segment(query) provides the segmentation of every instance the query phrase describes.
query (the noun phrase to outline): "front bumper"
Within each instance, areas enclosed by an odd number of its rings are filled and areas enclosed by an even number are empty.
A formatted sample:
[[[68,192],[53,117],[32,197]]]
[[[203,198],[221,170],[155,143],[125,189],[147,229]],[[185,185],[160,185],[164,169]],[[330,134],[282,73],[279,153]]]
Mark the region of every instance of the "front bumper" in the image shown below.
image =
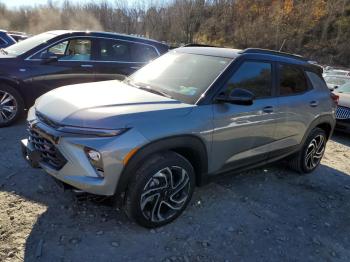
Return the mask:
[[[139,147],[147,142],[145,138],[136,131],[132,129],[120,136],[108,137],[79,136],[60,132],[40,122],[37,122],[28,129],[38,132],[45,140],[44,146],[48,147],[53,146],[65,161],[61,166],[54,165],[51,154],[49,158],[45,152],[45,148],[35,144],[32,138],[22,140],[21,145],[23,156],[29,162],[32,167],[41,167],[49,174],[55,178],[69,185],[86,192],[98,195],[110,196],[115,194],[118,182],[124,168],[124,158],[135,148]],[[91,164],[84,150],[85,147],[93,148],[101,153],[103,162],[104,174],[103,176],[97,173],[95,169]],[[47,148],[48,151],[54,148]]]

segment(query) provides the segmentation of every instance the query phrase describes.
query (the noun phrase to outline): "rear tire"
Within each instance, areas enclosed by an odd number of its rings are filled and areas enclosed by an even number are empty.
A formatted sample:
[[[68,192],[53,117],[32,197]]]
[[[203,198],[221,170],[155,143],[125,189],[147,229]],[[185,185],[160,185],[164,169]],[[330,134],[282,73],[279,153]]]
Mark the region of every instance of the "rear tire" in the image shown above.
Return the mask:
[[[192,196],[195,185],[195,180],[194,169],[187,159],[174,152],[168,151],[150,156],[138,169],[130,184],[126,193],[126,197],[125,210],[128,216],[139,224],[145,227],[152,228],[161,226],[171,222],[181,214],[188,204]]]
[[[327,141],[327,136],[324,130],[320,128],[314,128],[311,132],[307,138],[301,150],[291,158],[288,161],[289,166],[298,173],[303,174],[309,173],[315,170],[319,165],[324,154],[325,148]]]
[[[0,128],[3,127],[12,125],[15,122],[23,115],[24,109],[24,103],[22,98],[18,91],[12,87],[6,84],[0,84]]]

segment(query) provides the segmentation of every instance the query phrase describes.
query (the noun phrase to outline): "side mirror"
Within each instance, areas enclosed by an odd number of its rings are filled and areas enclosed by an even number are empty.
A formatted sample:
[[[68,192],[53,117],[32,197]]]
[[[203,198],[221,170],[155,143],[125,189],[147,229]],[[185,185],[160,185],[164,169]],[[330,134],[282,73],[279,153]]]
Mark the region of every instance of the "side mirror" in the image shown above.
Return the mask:
[[[40,58],[42,59],[42,63],[46,64],[49,63],[58,61],[58,56],[56,54],[49,52],[42,52]]]
[[[338,88],[340,86],[334,86],[333,88],[334,90]]]
[[[237,88],[235,88],[230,94],[229,96],[223,95],[225,94],[220,94],[216,99],[217,102],[222,103],[228,103],[242,105],[252,105],[255,98],[255,95],[251,92],[245,89]]]

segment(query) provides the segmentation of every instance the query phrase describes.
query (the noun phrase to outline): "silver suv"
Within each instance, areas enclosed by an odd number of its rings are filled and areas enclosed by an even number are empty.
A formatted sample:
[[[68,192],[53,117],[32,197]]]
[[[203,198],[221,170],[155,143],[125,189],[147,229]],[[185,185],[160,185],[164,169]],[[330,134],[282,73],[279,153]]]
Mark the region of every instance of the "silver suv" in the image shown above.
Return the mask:
[[[39,98],[29,112],[28,118],[30,135],[28,139],[21,140],[24,157],[35,167],[40,167],[56,179],[77,189],[94,194],[109,196],[122,194],[125,198],[125,208],[128,215],[142,225],[148,227],[160,226],[170,222],[180,215],[190,200],[195,186],[205,183],[210,178],[226,171],[239,171],[288,157],[290,165],[299,173],[309,173],[318,166],[323,155],[327,141],[331,135],[335,124],[335,103],[322,77],[321,69],[298,56],[260,49],[237,50],[208,47],[184,47],[173,50],[150,63],[123,81],[111,81],[65,86],[49,92]]]

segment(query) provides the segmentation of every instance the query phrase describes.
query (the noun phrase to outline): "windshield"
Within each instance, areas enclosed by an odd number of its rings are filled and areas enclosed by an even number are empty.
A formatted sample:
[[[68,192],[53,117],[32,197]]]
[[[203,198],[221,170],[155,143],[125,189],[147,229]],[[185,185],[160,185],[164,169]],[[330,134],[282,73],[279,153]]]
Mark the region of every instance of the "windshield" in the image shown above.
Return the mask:
[[[343,93],[350,93],[350,82],[347,83],[341,86],[337,89],[336,88],[336,92]]]
[[[350,77],[349,79],[336,77],[326,77],[324,78],[327,84],[338,85],[342,85],[349,81],[350,81]]]
[[[17,56],[27,52],[28,51],[41,44],[46,42],[51,39],[57,36],[57,35],[50,33],[44,33],[37,35],[24,40],[19,42],[4,49],[7,54]]]
[[[177,100],[190,104],[194,104],[213,82],[228,65],[232,59],[227,58],[176,52],[174,51],[164,55],[143,67],[126,80],[139,87],[145,87],[167,95]]]
[[[342,76],[342,75],[344,76],[349,75],[349,72],[347,71],[334,70],[331,70],[327,71],[327,74],[333,75],[337,75]]]

